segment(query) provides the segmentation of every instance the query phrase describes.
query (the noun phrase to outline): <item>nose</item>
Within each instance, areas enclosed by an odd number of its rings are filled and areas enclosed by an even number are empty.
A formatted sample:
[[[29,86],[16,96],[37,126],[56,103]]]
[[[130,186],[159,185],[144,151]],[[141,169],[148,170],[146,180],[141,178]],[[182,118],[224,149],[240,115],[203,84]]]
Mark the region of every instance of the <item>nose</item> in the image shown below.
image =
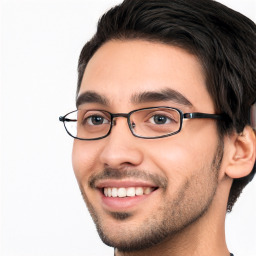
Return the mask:
[[[134,137],[129,129],[126,118],[119,118],[121,117],[115,119],[115,124],[112,128],[110,135],[104,139],[105,145],[100,155],[100,159],[101,163],[103,163],[105,167],[114,168],[122,168],[132,166],[134,167],[140,165],[143,160],[143,152],[140,146],[142,142],[139,138]]]

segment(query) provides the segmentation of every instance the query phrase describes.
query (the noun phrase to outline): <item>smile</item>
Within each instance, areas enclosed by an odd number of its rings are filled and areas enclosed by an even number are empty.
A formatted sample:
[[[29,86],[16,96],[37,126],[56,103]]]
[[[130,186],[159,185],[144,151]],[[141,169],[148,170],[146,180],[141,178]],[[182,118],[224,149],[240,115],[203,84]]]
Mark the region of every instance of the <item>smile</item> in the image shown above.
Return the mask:
[[[132,197],[146,195],[150,194],[150,193],[156,189],[157,188],[149,187],[125,187],[127,188],[121,187],[120,188],[114,187],[105,187],[104,189],[103,187],[103,192],[106,197],[118,197],[122,198],[127,197]]]
[[[96,182],[95,187],[98,191],[100,195],[101,200],[100,200],[102,207],[106,210],[111,212],[116,211],[114,212],[133,210],[141,206],[143,202],[147,202],[151,198],[156,198],[154,196],[160,187],[153,182],[138,180],[124,180],[110,179],[101,180]]]

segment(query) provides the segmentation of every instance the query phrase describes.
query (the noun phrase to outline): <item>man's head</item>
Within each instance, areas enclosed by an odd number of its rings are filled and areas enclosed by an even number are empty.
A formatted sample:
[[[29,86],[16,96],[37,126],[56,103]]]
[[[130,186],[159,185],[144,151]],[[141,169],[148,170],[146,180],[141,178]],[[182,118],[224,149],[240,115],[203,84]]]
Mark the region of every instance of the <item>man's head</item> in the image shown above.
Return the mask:
[[[256,99],[256,55],[255,50],[256,40],[256,31],[255,24],[245,17],[214,1],[196,0],[162,0],[158,1],[127,0],[106,13],[100,20],[96,34],[84,47],[80,56],[78,69],[79,75],[77,92],[79,109],[101,110],[113,113],[127,113],[137,109],[164,106],[180,109],[183,113],[200,112],[225,116],[224,120],[202,119],[183,120],[182,130],[173,136],[157,139],[143,139],[133,136],[123,115],[117,116],[113,122],[111,133],[103,139],[90,141],[74,140],[73,165],[83,195],[103,240],[108,244],[125,251],[143,249],[159,243],[189,227],[215,208],[231,210],[234,203],[244,187],[254,175],[253,165],[255,161],[255,136],[250,126],[249,110]],[[160,109],[151,116],[145,117],[146,123],[156,124],[155,116],[163,117]],[[110,120],[100,112],[94,112],[93,116],[97,122],[101,117],[104,126]],[[92,122],[91,116],[87,116],[86,122],[95,129],[98,124]],[[224,202],[217,204],[223,195]]]
[[[115,39],[123,40],[130,39],[141,39],[153,42],[161,42],[166,44],[180,47],[197,56],[202,66],[206,79],[206,83],[207,89],[213,100],[216,112],[226,113],[230,118],[230,122],[219,122],[219,131],[222,135],[234,130],[238,133],[242,132],[244,127],[249,124],[250,120],[249,115],[250,109],[256,98],[256,79],[255,75],[256,65],[256,52],[255,50],[256,42],[255,38],[256,32],[255,24],[250,20],[244,16],[214,1],[197,0],[185,1],[176,0],[172,1],[168,0],[158,1],[130,1],[128,0],[112,9],[104,15],[99,22],[97,32],[93,38],[84,46],[80,56],[78,69],[79,73],[77,93],[79,93],[83,75],[88,62],[96,51],[106,42]],[[228,210],[231,210],[233,205],[240,194],[244,186],[251,180],[255,173],[255,167],[249,176],[234,181],[229,199]]]

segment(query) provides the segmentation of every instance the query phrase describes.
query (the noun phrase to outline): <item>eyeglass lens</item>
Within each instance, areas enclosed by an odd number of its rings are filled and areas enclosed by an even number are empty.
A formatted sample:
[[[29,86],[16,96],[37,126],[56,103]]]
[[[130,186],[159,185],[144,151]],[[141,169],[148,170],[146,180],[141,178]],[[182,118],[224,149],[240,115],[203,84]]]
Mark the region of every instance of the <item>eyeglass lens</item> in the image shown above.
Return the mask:
[[[148,109],[137,110],[131,113],[128,118],[129,126],[133,134],[140,137],[151,138],[164,136],[170,134],[177,132],[180,128],[181,121],[180,114],[176,109],[168,108],[152,108]],[[99,110],[88,110],[80,109],[67,115],[66,119],[70,121],[65,121],[65,126],[69,133],[74,137],[82,139],[95,139],[100,138],[106,136],[109,132],[111,128],[111,114],[105,111]]]

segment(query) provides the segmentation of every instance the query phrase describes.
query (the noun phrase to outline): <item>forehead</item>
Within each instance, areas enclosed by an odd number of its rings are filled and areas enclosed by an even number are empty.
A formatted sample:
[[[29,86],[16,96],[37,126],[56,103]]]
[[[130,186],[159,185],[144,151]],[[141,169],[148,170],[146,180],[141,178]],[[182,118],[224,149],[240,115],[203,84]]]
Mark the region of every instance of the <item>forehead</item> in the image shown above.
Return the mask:
[[[89,62],[85,70],[78,96],[87,91],[91,91],[103,96],[111,105],[115,105],[134,104],[133,98],[138,94],[149,92],[154,92],[165,91],[169,89],[178,92],[190,101],[195,108],[201,104],[205,107],[208,106],[205,111],[213,109],[213,104],[211,98],[206,89],[204,72],[200,63],[196,57],[181,48],[161,43],[150,42],[141,40],[116,40],[105,43],[94,55]]]

